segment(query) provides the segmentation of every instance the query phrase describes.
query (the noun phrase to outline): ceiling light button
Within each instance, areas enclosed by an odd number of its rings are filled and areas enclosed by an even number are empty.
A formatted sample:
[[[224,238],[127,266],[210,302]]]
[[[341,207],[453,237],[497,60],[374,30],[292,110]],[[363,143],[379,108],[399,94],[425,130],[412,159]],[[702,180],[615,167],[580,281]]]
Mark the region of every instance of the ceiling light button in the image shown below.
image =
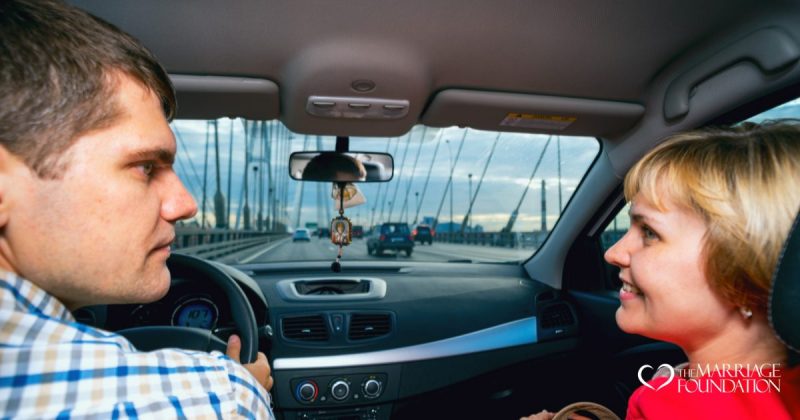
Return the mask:
[[[313,104],[315,107],[324,108],[332,108],[336,106],[336,103],[331,101],[314,101]]]
[[[348,106],[352,109],[368,109],[372,106],[370,104],[366,103],[349,103]]]
[[[377,119],[395,120],[404,118],[408,115],[410,108],[410,101],[403,99],[398,99],[363,97],[319,96],[314,95],[309,97],[306,103],[306,110],[310,115],[327,118]]]

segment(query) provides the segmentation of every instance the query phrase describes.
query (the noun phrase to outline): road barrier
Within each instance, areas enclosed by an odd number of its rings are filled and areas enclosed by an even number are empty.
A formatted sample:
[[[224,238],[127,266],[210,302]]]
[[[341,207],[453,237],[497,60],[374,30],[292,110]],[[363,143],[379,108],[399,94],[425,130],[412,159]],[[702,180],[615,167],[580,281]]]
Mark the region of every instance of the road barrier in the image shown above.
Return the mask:
[[[264,245],[289,236],[286,232],[268,232],[222,229],[202,229],[195,227],[176,227],[176,239],[172,248],[182,253],[209,259],[215,259],[253,247]]]

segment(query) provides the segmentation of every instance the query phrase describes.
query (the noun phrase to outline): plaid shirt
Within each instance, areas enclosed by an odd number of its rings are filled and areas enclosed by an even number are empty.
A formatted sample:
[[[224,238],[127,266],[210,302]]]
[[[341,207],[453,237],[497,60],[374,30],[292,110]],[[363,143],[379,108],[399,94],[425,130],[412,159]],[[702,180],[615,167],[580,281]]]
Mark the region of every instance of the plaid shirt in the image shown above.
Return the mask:
[[[219,352],[208,353],[170,349],[140,353],[123,336],[77,323],[67,308],[55,298],[32,283],[13,274],[0,272],[0,418],[140,418],[273,418],[269,403],[269,395],[243,367]]]

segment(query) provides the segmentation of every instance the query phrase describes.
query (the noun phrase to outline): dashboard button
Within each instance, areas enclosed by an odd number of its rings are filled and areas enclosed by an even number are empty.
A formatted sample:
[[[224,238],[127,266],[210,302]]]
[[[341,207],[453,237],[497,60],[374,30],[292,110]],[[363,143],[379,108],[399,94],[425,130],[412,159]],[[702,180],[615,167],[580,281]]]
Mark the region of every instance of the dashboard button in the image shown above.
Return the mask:
[[[363,383],[363,391],[364,395],[368,398],[375,398],[379,396],[382,390],[382,383],[375,379],[370,379]]]
[[[336,380],[331,386],[331,394],[333,398],[340,401],[345,399],[349,396],[350,390],[349,385],[346,381],[342,380]]]
[[[299,401],[304,402],[312,402],[317,398],[318,394],[318,388],[315,382],[309,380],[299,383],[296,389],[296,397]]]

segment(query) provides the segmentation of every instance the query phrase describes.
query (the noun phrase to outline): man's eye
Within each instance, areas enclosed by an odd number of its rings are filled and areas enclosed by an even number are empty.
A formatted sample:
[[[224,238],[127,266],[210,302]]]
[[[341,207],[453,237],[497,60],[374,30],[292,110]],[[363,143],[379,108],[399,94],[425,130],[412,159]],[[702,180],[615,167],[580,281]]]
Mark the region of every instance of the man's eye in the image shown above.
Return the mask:
[[[147,163],[142,163],[138,165],[138,166],[144,175],[148,177],[152,177],[155,167],[154,163],[149,162],[145,162]]]

